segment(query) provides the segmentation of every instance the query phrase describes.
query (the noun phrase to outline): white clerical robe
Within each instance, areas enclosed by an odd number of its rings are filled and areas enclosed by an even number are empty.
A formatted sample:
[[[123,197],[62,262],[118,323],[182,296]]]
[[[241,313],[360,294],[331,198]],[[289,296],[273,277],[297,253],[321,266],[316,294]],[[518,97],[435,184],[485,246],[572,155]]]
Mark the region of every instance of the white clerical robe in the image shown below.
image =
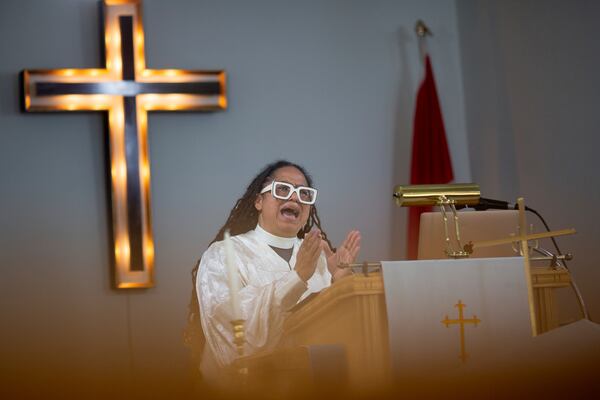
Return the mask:
[[[240,296],[242,317],[245,321],[245,355],[249,355],[261,350],[271,350],[276,346],[282,335],[284,320],[293,306],[311,293],[317,292],[330,285],[331,279],[324,252],[320,255],[315,273],[307,283],[303,282],[294,269],[297,253],[303,240],[296,239],[293,248],[292,257],[288,263],[271,248],[256,230],[231,237],[234,253],[234,263],[238,270],[241,283]],[[196,282],[202,327],[206,340],[201,367],[204,376],[208,379],[217,378],[219,368],[232,362],[237,355],[233,339],[232,324],[232,314],[225,261],[225,248],[223,240],[214,243],[206,250],[201,259]]]

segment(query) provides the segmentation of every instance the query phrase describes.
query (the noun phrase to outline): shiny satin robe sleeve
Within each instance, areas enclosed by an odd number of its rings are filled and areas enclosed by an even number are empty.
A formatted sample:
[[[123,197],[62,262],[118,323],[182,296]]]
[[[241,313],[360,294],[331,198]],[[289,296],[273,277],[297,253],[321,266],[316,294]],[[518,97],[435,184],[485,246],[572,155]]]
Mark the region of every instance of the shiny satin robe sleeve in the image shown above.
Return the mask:
[[[283,323],[291,307],[312,292],[317,292],[330,285],[331,276],[327,268],[325,254],[321,253],[315,273],[307,283],[303,282],[293,268],[296,260],[296,255],[302,240],[296,242],[289,264],[251,232],[232,237],[235,261],[241,282],[240,297],[242,317],[245,321],[245,355],[249,355],[261,350],[270,350],[276,346],[283,332]],[[202,256],[196,281],[202,327],[206,338],[207,347],[204,352],[205,357],[209,348],[212,357],[220,367],[227,365],[233,361],[237,355],[235,348],[231,323],[232,317],[226,268],[224,242],[214,242]]]

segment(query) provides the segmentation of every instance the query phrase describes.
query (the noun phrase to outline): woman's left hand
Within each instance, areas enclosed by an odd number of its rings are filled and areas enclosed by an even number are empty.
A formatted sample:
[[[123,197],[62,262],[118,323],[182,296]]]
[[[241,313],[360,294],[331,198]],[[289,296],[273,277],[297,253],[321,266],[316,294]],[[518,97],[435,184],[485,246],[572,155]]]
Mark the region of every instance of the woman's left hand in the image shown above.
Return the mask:
[[[351,274],[350,268],[339,268],[339,264],[349,264],[354,262],[360,249],[361,234],[357,229],[349,232],[343,243],[337,248],[336,252],[333,252],[327,242],[323,240],[322,245],[326,255],[328,269],[332,276],[334,281]]]

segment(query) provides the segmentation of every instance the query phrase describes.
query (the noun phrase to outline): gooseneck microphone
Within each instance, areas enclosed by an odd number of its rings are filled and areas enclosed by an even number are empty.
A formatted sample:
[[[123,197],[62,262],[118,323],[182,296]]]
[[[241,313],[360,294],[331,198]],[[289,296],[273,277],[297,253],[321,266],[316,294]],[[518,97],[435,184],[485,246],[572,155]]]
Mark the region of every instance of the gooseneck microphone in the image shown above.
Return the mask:
[[[510,210],[516,209],[518,208],[517,204],[512,204],[506,201],[491,199],[480,197],[479,199],[479,203],[475,205],[469,206],[479,211],[491,209]]]

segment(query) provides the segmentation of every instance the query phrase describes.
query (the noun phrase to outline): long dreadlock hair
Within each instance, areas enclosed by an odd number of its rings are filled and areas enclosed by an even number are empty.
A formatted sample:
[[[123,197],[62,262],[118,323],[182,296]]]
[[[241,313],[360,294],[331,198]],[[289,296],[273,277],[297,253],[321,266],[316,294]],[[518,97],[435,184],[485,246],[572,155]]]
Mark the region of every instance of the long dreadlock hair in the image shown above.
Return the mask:
[[[248,232],[256,227],[259,214],[255,207],[255,202],[261,191],[268,182],[272,181],[277,170],[284,167],[293,167],[299,170],[305,177],[308,185],[312,187],[312,177],[300,166],[286,160],[279,160],[268,165],[251,181],[242,197],[237,200],[226,221],[210,244],[223,240],[225,231],[229,229],[231,236]],[[205,342],[205,338],[201,328],[198,298],[196,288],[196,280],[200,261],[198,261],[192,271],[192,291],[188,309],[188,319],[184,334],[184,343],[192,350],[192,359],[195,365],[198,365]],[[297,236],[302,239],[315,225],[321,232],[321,236],[333,251],[335,250],[323,229],[315,206],[313,205],[310,210],[309,217],[304,227],[298,232]]]

